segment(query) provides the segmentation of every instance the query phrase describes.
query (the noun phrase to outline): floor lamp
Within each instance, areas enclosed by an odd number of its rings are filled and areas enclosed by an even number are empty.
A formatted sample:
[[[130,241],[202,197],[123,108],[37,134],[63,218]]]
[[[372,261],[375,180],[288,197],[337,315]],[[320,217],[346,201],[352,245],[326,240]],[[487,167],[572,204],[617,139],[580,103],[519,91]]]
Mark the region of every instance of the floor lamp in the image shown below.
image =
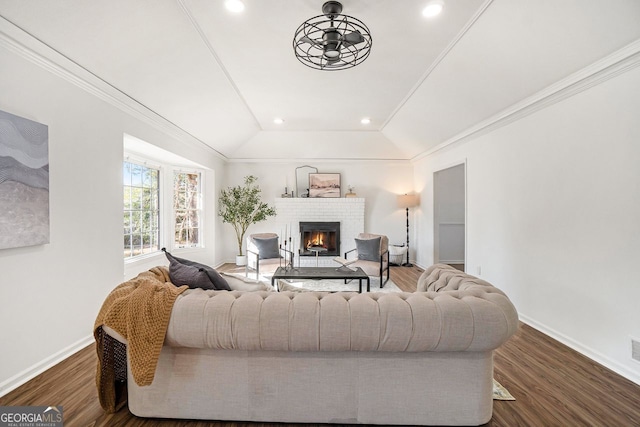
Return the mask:
[[[410,267],[414,266],[409,262],[409,208],[417,206],[419,201],[417,194],[407,194],[403,195],[398,195],[398,208],[406,208],[406,232],[407,254],[407,258],[406,263],[402,266]]]

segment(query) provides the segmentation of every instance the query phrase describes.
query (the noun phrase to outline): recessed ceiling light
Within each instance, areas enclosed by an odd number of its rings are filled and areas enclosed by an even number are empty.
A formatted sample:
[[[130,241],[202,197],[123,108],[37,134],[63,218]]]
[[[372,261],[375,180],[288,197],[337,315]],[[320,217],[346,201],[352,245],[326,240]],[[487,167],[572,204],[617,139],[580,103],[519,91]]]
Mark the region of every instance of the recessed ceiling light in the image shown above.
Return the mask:
[[[371,121],[370,118],[366,117],[361,119],[361,123],[364,125],[370,124]]]
[[[275,118],[273,121],[275,124],[280,125],[284,123],[284,120],[281,118]]]
[[[235,13],[239,13],[243,11],[245,7],[245,6],[241,0],[226,0],[225,3],[225,7],[226,7],[228,11]]]
[[[423,10],[422,14],[426,17],[433,17],[439,15],[442,11],[444,7],[444,2],[441,0],[431,0],[426,6]]]

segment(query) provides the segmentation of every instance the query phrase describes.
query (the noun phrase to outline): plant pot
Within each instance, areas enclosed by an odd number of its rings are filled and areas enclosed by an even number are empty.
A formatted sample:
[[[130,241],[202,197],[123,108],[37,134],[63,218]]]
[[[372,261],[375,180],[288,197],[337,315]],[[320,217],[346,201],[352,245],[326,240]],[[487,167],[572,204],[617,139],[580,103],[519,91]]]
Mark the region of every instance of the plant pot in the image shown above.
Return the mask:
[[[237,255],[236,258],[236,265],[239,266],[245,266],[247,263],[247,256],[245,255]]]

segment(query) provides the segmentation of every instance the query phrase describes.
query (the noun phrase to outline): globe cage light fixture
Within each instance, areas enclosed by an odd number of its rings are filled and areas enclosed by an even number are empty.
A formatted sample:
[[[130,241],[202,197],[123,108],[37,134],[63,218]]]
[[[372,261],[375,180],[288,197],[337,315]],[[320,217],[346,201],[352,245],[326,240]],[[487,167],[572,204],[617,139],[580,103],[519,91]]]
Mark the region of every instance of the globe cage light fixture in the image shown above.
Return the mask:
[[[309,19],[300,25],[295,33],[293,41],[294,52],[298,60],[308,67],[321,70],[339,70],[353,67],[361,63],[369,56],[372,45],[372,39],[370,31],[362,21],[347,15],[342,15],[342,4],[337,1],[328,1],[323,4],[322,9],[323,14]]]

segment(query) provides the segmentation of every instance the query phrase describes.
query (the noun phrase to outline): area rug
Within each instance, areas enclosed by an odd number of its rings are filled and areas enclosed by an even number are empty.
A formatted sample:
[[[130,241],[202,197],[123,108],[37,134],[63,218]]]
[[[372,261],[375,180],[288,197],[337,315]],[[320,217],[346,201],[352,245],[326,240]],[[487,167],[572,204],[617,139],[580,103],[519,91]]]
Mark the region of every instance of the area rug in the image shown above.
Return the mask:
[[[358,281],[354,280],[345,284],[343,280],[314,280],[296,281],[280,280],[279,290],[284,291],[309,291],[332,292],[357,292],[359,287]],[[370,292],[389,293],[398,292],[402,292],[392,280],[387,281],[382,290],[379,286],[380,281],[376,278],[370,278]],[[366,292],[366,282],[362,281],[363,292]]]
[[[513,401],[516,400],[501,384],[494,379],[493,380],[493,400]]]

